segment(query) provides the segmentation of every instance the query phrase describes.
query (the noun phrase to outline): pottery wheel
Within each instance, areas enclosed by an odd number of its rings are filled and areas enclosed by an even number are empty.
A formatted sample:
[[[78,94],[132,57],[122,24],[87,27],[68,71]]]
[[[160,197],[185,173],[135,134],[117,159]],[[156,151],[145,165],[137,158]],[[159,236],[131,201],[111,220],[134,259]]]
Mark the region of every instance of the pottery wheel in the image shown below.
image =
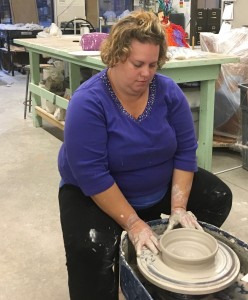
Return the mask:
[[[237,279],[240,269],[240,262],[235,252],[229,247],[218,240],[219,248],[214,261],[211,265],[203,268],[193,269],[194,268],[186,269],[176,270],[166,265],[162,260],[161,254],[155,255],[148,249],[143,250],[141,256],[137,258],[137,264],[140,271],[146,279],[155,285],[163,289],[173,292],[191,295],[200,295],[213,293],[224,289],[232,284]]]

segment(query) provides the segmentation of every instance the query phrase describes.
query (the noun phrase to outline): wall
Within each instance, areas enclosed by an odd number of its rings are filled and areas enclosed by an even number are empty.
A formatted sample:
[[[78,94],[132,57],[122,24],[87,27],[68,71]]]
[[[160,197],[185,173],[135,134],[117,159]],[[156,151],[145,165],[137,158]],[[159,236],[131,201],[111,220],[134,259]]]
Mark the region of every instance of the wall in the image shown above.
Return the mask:
[[[234,29],[235,28],[241,27],[244,25],[248,25],[248,21],[247,4],[248,0],[236,0],[236,2],[234,4],[234,19],[232,23]]]
[[[96,28],[100,27],[99,26],[99,1],[97,0],[85,0],[86,6],[86,17],[89,22]]]
[[[54,0],[55,12],[55,22],[59,27],[61,22],[66,22],[71,20],[75,18],[85,18],[85,1],[83,0]]]

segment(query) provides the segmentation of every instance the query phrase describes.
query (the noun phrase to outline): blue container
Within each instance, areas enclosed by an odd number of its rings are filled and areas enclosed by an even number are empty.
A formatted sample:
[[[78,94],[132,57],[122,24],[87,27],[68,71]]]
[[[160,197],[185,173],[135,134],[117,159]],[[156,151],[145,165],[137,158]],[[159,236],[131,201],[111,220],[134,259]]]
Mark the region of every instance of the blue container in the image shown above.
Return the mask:
[[[120,285],[126,300],[163,300],[186,299],[209,300],[213,299],[226,300],[248,300],[248,286],[238,279],[248,273],[248,244],[238,239],[226,232],[212,225],[203,222],[199,222],[206,232],[210,233],[214,237],[227,245],[236,253],[239,258],[241,267],[240,271],[240,275],[237,280],[237,281],[227,288],[217,293],[209,295],[186,295],[170,292],[160,288],[147,281],[139,271],[136,262],[136,255],[134,249],[129,240],[127,234],[123,234],[120,247]],[[157,234],[161,235],[167,227],[168,219],[161,220],[156,220],[149,222],[149,224]]]

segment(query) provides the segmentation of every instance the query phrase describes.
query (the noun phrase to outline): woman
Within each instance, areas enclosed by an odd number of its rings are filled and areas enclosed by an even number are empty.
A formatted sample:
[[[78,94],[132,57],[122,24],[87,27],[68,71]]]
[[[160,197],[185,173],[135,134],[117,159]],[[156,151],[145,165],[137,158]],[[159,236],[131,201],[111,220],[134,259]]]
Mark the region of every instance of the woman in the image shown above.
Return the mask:
[[[118,299],[118,285],[113,272],[113,263],[119,249],[120,234],[125,229],[139,256],[143,246],[147,247],[156,254],[159,250],[157,237],[145,222],[160,217],[161,212],[170,214],[169,230],[179,223],[184,227],[201,228],[193,214],[187,212],[187,209],[193,212],[199,220],[221,226],[231,210],[232,196],[230,189],[217,177],[202,169],[197,170],[196,155],[197,142],[195,136],[191,112],[186,98],[174,81],[167,77],[156,73],[157,69],[165,63],[167,49],[163,29],[154,13],[139,11],[131,14],[114,25],[109,36],[102,45],[101,57],[107,68],[94,76],[80,86],[74,94],[67,110],[64,142],[60,150],[58,162],[61,179],[59,195],[61,219],[67,262],[70,296],[72,300]]]

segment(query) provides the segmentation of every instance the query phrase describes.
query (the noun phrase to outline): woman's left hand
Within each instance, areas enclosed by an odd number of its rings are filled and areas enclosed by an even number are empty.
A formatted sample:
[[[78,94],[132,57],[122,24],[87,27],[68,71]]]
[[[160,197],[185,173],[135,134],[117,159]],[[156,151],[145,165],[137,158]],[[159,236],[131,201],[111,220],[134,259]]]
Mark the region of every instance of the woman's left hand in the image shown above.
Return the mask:
[[[192,228],[200,230],[204,230],[198,222],[196,217],[191,211],[187,211],[183,208],[175,208],[172,212],[169,218],[169,222],[166,230],[170,230],[173,229],[176,225],[181,224],[182,227],[188,228]]]

